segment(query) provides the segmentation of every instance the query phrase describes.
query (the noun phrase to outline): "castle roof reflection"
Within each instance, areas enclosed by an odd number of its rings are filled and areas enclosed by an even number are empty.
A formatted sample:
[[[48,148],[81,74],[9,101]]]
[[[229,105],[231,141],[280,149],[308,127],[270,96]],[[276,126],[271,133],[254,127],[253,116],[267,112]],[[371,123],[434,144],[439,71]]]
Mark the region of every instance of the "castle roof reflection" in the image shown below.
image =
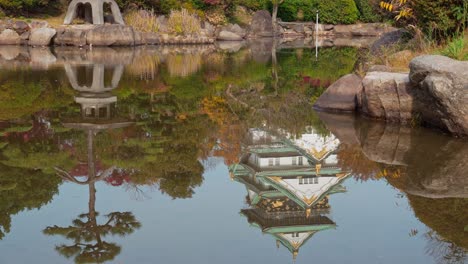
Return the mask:
[[[287,135],[275,135],[259,129],[251,129],[244,150],[240,163],[230,166],[230,174],[232,179],[246,186],[248,208],[241,210],[241,214],[247,217],[250,224],[261,229],[263,233],[272,235],[276,240],[278,246],[283,244],[293,255],[293,259],[297,257],[300,248],[317,232],[335,228],[336,224],[328,217],[329,209],[328,196],[335,193],[345,192],[346,190],[341,184],[350,174],[343,171],[337,166],[336,151],[339,145],[339,141],[331,136],[325,138],[312,134],[305,134],[297,139]],[[308,149],[300,148],[300,143],[307,144]],[[321,153],[321,155],[311,155]]]

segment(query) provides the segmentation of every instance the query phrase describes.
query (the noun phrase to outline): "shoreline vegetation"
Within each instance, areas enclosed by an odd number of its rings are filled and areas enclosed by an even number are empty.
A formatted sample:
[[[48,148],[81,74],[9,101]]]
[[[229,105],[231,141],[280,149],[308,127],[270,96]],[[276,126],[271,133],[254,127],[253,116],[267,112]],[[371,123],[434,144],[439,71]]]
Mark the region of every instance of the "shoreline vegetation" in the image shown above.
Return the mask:
[[[385,105],[379,105],[381,113],[368,113],[371,117],[392,121],[415,124],[427,123],[458,136],[468,135],[468,129],[464,115],[467,106],[464,74],[458,74],[456,69],[465,68],[468,60],[468,3],[462,0],[431,1],[431,5],[422,0],[342,0],[338,1],[298,0],[208,0],[156,1],[148,0],[130,1],[120,0],[119,4],[127,26],[113,24],[108,12],[104,11],[105,25],[87,25],[83,17],[70,26],[57,26],[62,16],[47,17],[45,22],[37,22],[27,19],[22,23],[7,21],[7,27],[0,25],[0,45],[3,36],[14,35],[15,39],[10,44],[36,46],[48,46],[52,43],[56,46],[123,46],[185,44],[212,44],[218,41],[241,42],[251,39],[270,38],[272,54],[276,52],[277,40],[286,41],[303,38],[308,39],[311,48],[316,45],[335,46],[333,39],[338,36],[357,37],[374,37],[378,40],[364,48],[353,72],[365,81],[374,78],[397,85],[397,94],[386,94],[381,101],[395,97],[401,105],[402,99],[411,101],[407,108],[385,109]],[[454,67],[447,71],[446,81],[453,84],[440,86],[432,75],[425,77],[426,84],[407,80],[411,65],[423,55],[434,55],[420,63],[422,68],[432,71],[431,63],[435,64],[446,56],[456,61],[447,61]],[[420,114],[411,112],[413,100],[415,104],[433,104],[441,109],[437,116],[428,115],[421,120]],[[353,111],[358,111],[370,101],[360,102],[361,94],[372,97],[374,93],[364,94],[370,90],[386,89],[374,84],[364,92],[358,87],[350,100],[351,106],[356,105]],[[331,90],[331,101],[321,102],[326,110],[340,94],[341,86],[332,84],[323,95]],[[442,99],[433,90],[438,84],[441,88],[461,92],[459,99],[445,93]],[[26,9],[22,11],[11,6],[5,8],[5,0],[0,0],[1,14],[23,14]],[[315,25],[314,20],[317,13],[312,10],[319,10],[321,24]],[[425,91],[423,95],[412,94],[416,86]],[[398,114],[395,118],[388,116],[394,112]],[[52,7],[56,0],[48,0]],[[381,72],[371,76],[371,72]],[[427,102],[417,101],[426,98]],[[423,110],[427,105],[418,107]],[[457,107],[453,108],[454,99]]]

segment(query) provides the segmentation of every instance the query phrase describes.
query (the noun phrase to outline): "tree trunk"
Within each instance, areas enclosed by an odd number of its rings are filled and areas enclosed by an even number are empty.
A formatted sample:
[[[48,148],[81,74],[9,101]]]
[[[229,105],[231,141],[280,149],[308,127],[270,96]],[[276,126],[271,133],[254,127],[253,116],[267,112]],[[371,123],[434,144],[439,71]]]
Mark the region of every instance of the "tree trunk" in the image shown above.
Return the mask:
[[[277,17],[279,5],[279,1],[273,1],[272,21],[273,27],[274,36],[277,36],[278,29],[277,26]]]

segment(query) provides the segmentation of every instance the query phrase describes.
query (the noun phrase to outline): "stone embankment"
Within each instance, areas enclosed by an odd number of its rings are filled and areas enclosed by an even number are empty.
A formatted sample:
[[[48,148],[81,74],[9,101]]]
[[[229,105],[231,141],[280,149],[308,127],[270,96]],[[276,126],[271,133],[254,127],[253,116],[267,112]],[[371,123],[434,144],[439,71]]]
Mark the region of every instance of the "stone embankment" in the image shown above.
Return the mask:
[[[237,42],[251,39],[270,38],[277,36],[285,45],[310,47],[318,44],[312,37],[317,27],[312,23],[279,23],[276,33],[273,27],[271,15],[268,11],[258,11],[253,15],[249,26],[243,28],[236,24],[229,24],[221,26],[215,26],[207,22],[202,22],[200,32],[190,35],[176,35],[165,32],[152,33],[140,32],[130,26],[118,24],[93,25],[89,24],[77,25],[66,25],[55,28],[50,27],[47,22],[37,21],[31,23],[10,20],[0,21],[0,45],[58,46],[127,46],[181,44],[212,44],[218,41],[224,41]],[[347,44],[351,38],[355,38],[352,46],[369,46],[369,42],[374,41],[373,37],[378,37],[385,33],[395,30],[394,28],[381,24],[358,24],[354,25],[319,25],[318,30],[320,46],[342,46]],[[166,17],[159,17],[158,21],[167,23]],[[161,24],[161,28],[168,27]]]
[[[318,100],[314,107],[320,110],[339,112],[357,111],[368,117],[406,124],[421,124],[441,129],[453,135],[463,137],[468,136],[468,62],[464,62],[437,55],[426,55],[417,57],[410,62],[410,73],[397,73],[381,71],[372,71],[367,73],[361,82],[356,81],[358,76],[346,76],[330,87]]]

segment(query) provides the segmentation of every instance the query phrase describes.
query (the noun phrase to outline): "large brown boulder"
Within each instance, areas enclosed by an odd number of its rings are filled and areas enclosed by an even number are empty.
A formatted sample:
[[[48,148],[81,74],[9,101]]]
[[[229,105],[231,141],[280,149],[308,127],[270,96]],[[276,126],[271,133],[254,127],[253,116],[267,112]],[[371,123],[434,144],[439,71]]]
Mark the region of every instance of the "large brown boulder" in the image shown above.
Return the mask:
[[[30,30],[30,28],[28,24],[26,22],[18,20],[13,22],[12,23],[10,28],[14,30],[20,35]]]
[[[257,11],[253,16],[252,21],[250,26],[250,30],[249,37],[252,38],[274,37],[274,32],[272,22],[272,18],[269,12],[265,10],[261,10],[263,11]]]
[[[57,32],[55,29],[51,28],[39,28],[31,31],[31,33],[29,37],[29,45],[32,46],[47,46],[51,45],[53,37],[55,36]]]
[[[54,40],[54,44],[60,46],[78,46],[78,47],[87,45],[86,41],[86,37],[87,33],[89,30],[89,28],[79,27],[75,27],[71,26],[73,27],[63,27],[58,29],[57,32],[56,36]]]
[[[363,80],[362,105],[361,109],[362,113],[370,117],[380,119],[384,119],[388,121],[407,123],[411,121],[413,117],[413,113],[414,109],[413,102],[414,101],[412,87],[407,74],[403,73],[375,72],[369,72]]]
[[[341,78],[329,87],[327,89],[319,98],[314,105],[314,108],[320,110],[336,112],[352,112],[356,110],[358,103],[358,96],[362,91],[362,81],[360,77],[355,74],[348,74]]]
[[[21,44],[21,38],[19,34],[13,30],[11,29],[4,29],[0,34],[0,45],[17,45]]]
[[[88,45],[99,46],[134,46],[135,42],[135,35],[132,27],[128,26],[114,24],[112,25],[108,25],[98,26],[92,29],[87,32],[86,39]]]
[[[244,38],[240,35],[234,32],[229,31],[225,30],[221,30],[218,35],[217,38],[217,40],[226,41],[242,41],[243,39]]]
[[[468,62],[457,61],[444,56],[434,55],[427,55],[425,56],[420,56],[412,60],[410,64],[410,78],[411,82],[418,90],[418,96],[417,100],[420,105],[419,112],[423,122],[441,128],[459,136],[468,136]]]

